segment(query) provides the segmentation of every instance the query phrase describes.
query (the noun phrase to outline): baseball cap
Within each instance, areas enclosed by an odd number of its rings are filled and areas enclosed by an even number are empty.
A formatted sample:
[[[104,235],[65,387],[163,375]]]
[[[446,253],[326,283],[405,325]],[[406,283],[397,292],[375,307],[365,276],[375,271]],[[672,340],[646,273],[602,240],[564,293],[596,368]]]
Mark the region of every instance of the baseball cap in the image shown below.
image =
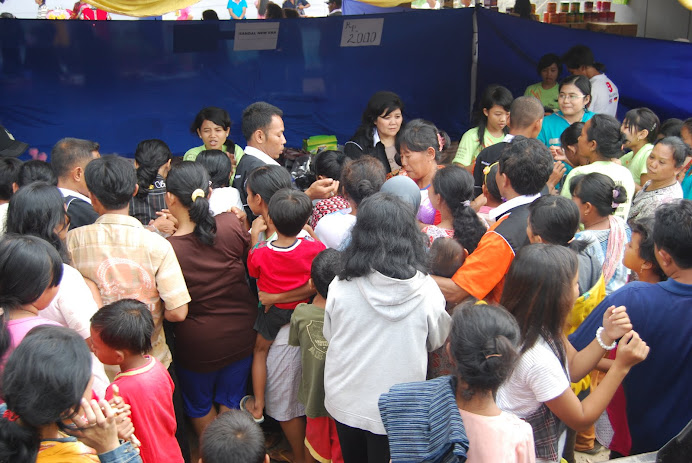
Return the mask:
[[[28,148],[28,144],[26,143],[15,140],[11,133],[6,130],[3,126],[0,126],[0,156],[5,157],[17,157],[21,155]]]

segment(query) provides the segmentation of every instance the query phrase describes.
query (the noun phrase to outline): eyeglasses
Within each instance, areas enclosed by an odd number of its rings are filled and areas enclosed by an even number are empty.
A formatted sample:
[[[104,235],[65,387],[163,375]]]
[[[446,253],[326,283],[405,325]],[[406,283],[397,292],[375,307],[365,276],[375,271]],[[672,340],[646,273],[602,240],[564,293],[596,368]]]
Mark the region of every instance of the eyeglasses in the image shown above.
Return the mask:
[[[573,101],[577,100],[581,98],[585,98],[585,95],[572,94],[568,94],[560,93],[558,96],[558,100],[568,100]]]

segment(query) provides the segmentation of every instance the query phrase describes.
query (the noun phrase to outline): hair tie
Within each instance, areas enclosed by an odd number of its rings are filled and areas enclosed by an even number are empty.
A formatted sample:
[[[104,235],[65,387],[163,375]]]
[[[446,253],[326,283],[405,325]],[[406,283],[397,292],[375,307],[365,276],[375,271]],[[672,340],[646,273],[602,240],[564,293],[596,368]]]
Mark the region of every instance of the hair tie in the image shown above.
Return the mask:
[[[191,195],[191,199],[193,203],[195,202],[197,198],[201,197],[205,197],[205,194],[203,190],[201,189],[197,189],[193,191]]]
[[[464,207],[469,207],[470,205],[470,201],[468,200],[466,200],[461,203]]]
[[[501,354],[490,354],[485,356],[485,359],[488,359],[492,357],[501,357]]]
[[[19,416],[14,412],[8,409],[3,413],[3,418],[4,418],[12,422],[14,422],[18,420],[19,418]]]
[[[487,305],[487,302],[484,300],[479,300],[473,305]]]
[[[439,150],[440,152],[443,151],[444,147],[444,139],[440,133],[438,131],[437,133],[437,137],[439,146]]]
[[[619,204],[615,202],[612,202],[611,204],[611,208],[613,209],[617,209],[619,206]]]

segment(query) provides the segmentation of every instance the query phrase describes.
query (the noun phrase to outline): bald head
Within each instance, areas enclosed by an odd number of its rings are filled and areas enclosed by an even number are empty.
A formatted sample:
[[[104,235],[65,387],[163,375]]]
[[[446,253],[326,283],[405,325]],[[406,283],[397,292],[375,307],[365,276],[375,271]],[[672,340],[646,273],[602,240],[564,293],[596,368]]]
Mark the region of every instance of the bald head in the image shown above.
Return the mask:
[[[523,96],[515,99],[512,104],[510,110],[510,123],[511,133],[524,135],[530,138],[535,138],[538,134],[542,126],[542,122],[544,115],[544,108],[540,100],[534,97]]]

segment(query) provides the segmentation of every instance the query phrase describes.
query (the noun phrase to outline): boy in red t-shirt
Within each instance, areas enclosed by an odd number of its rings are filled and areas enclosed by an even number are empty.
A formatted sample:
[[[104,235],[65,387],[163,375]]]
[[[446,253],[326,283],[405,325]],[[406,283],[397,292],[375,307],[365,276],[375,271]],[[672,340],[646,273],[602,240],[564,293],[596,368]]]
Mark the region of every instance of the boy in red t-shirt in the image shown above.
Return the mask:
[[[176,436],[176,422],[172,399],[174,387],[172,380],[165,367],[155,358],[145,354],[151,350],[151,340],[154,328],[152,315],[144,303],[131,299],[124,299],[107,305],[100,309],[91,319],[91,343],[92,351],[101,362],[108,365],[119,365],[121,370],[116,376],[114,381],[106,390],[106,399],[110,400],[114,395],[113,387],[117,384],[121,398],[131,406],[131,418],[137,437],[141,442],[140,452],[143,463],[168,462],[180,463],[184,461]]]
[[[311,216],[312,202],[305,193],[287,187],[276,192],[271,198],[268,205],[269,218],[276,229],[277,239],[258,243],[250,252],[247,262],[249,275],[257,280],[257,289],[271,294],[284,293],[298,288],[306,284],[310,278],[312,261],[318,253],[326,248],[323,244],[308,237],[302,238],[297,237]],[[258,423],[263,421],[264,399],[267,375],[266,362],[269,349],[281,328],[289,323],[294,309],[300,303],[308,302],[309,298],[285,303],[278,303],[267,308],[260,306],[254,328],[258,332],[253,354],[252,374],[254,397],[246,396],[241,400],[240,408],[249,411]]]

